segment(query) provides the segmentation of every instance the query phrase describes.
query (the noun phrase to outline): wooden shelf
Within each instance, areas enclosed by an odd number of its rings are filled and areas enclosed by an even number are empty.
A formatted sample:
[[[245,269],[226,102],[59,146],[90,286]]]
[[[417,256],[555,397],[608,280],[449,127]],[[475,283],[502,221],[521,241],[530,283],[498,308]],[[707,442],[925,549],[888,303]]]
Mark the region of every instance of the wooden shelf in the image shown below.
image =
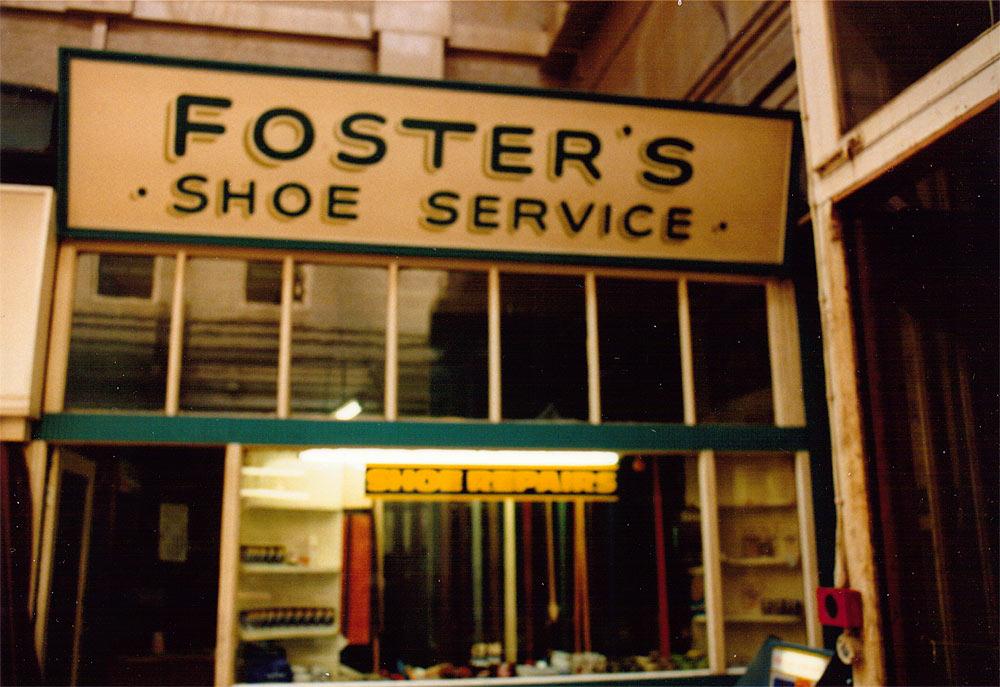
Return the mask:
[[[248,574],[285,575],[305,574],[324,575],[332,575],[341,573],[341,568],[325,566],[327,567],[284,564],[252,563],[241,563],[240,568],[241,572]]]
[[[255,497],[243,497],[242,505],[245,510],[271,510],[328,513],[334,513],[342,511],[342,508],[338,506],[328,506],[307,502],[285,501],[275,499]]]
[[[794,508],[798,504],[793,499],[792,501],[768,503],[764,502],[753,502],[740,504],[732,503],[717,503],[720,510],[725,509],[729,510],[750,509],[779,509]]]
[[[801,623],[803,620],[802,616],[796,615],[782,615],[774,614],[772,615],[754,615],[732,616],[724,616],[723,620],[725,624],[775,624],[784,625]],[[694,615],[693,620],[698,623],[706,623],[705,614]]]
[[[742,557],[733,557],[721,556],[721,563],[730,567],[753,568],[765,567],[778,568],[798,569],[799,563],[798,557],[792,560],[774,556]]]
[[[241,641],[260,641],[286,639],[334,637],[339,633],[339,627],[335,625],[327,625],[315,627],[292,626],[275,628],[240,628],[239,633]]]

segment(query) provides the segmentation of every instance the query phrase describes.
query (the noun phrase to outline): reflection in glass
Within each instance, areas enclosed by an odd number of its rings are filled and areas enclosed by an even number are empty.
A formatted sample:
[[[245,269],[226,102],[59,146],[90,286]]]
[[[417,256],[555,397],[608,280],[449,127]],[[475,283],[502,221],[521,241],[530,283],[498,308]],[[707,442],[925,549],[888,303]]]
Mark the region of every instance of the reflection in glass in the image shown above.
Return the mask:
[[[254,412],[272,413],[276,408],[277,386],[279,308],[272,305],[259,305],[246,303],[244,288],[247,269],[247,261],[218,258],[193,258],[187,264],[185,276],[185,315],[183,355],[180,389],[180,409],[187,411]]]
[[[768,344],[765,294],[763,286],[707,283],[690,283],[689,290],[697,422],[773,423],[773,407],[770,362]]]
[[[503,642],[503,581],[504,559],[502,504],[498,502],[440,503],[386,501],[384,512],[384,533],[385,615],[381,643],[384,663],[392,667],[400,660],[409,665],[430,666],[445,662],[461,665],[469,664],[474,644]]]
[[[501,363],[502,417],[509,419],[588,419],[588,394],[584,281],[582,276],[563,276],[524,274],[501,274]]]
[[[729,666],[747,665],[766,637],[774,633],[784,640],[802,644],[806,643],[800,545],[794,474],[794,456],[790,454],[717,454],[716,463],[725,636]]]
[[[445,662],[472,668],[472,674],[495,674],[499,663],[506,660],[504,621],[504,537],[513,536],[516,565],[517,661],[523,665],[552,660],[552,651],[578,655],[590,650],[604,656],[596,663],[579,662],[577,672],[630,672],[652,669],[705,668],[702,563],[696,464],[694,456],[624,456],[618,471],[617,502],[521,501],[514,503],[514,532],[504,532],[504,503],[495,501],[451,502],[384,501],[384,518],[381,532],[384,554],[385,592],[381,639],[383,665],[391,668],[398,663],[427,667]]]
[[[597,282],[601,404],[602,421],[667,422],[683,422],[683,415],[676,282],[600,278]]]
[[[360,406],[362,416],[384,415],[384,388],[387,269],[381,268],[315,264],[302,267],[311,274],[309,297],[305,303],[293,309],[291,380],[291,409],[293,413],[330,415],[354,402]]]
[[[91,408],[153,410],[164,409],[174,258],[161,257],[81,253],[77,261],[65,403],[67,408]]]
[[[404,269],[399,271],[399,368],[398,399],[400,416],[420,416],[486,418],[487,414],[487,278],[484,272]]]
[[[933,0],[882,3],[840,0],[829,4],[842,111],[842,131],[846,132],[978,36],[997,21],[996,2]]]

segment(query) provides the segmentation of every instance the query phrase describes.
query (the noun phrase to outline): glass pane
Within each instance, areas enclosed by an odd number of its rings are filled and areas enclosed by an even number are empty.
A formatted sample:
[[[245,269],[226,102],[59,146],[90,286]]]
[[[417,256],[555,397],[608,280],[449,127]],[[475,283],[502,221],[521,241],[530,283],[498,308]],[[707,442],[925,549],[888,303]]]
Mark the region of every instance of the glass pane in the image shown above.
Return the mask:
[[[183,358],[180,388],[180,409],[187,411],[247,412],[273,413],[276,408],[279,323],[278,309],[247,303],[243,287],[247,261],[218,258],[193,258],[187,265],[185,275],[185,317]]]
[[[617,279],[598,279],[597,285],[602,421],[683,422],[683,413],[676,283],[670,282]]]
[[[582,276],[561,276],[522,274],[501,274],[501,363],[502,417],[510,419],[588,419],[588,394],[584,281]]]
[[[488,665],[502,659],[501,648],[504,634],[504,550],[503,505],[497,502],[445,503],[412,503],[387,501],[384,508],[385,584],[383,631],[380,635],[383,665],[394,666],[400,662],[413,666],[431,666],[446,662],[456,665]]]
[[[66,408],[89,408],[155,410],[164,408],[174,260],[168,257],[101,255],[84,252],[78,256],[65,401]],[[109,298],[99,295],[100,265],[112,262],[122,266],[134,265],[137,257],[140,263],[150,261],[150,292],[147,298]]]
[[[689,289],[697,421],[703,423],[773,423],[773,414],[770,362],[768,345],[765,292],[762,285],[691,283]]]
[[[806,642],[799,533],[794,473],[794,456],[790,454],[718,454],[716,460],[719,527],[726,651],[730,667],[747,665],[767,636],[775,635],[783,640],[802,644]]]
[[[550,666],[530,675],[705,668],[702,565],[699,506],[685,496],[690,489],[697,496],[696,457],[625,456],[618,467],[618,502],[520,501],[514,504],[514,545],[517,575],[517,661],[521,666]],[[385,501],[383,528],[386,587],[382,658],[384,665],[432,666],[445,662],[468,667],[473,675],[496,676],[506,658],[504,614],[504,575],[505,555],[504,504],[493,501],[462,503],[418,503]]]
[[[276,304],[281,304],[282,278],[283,264],[278,262],[251,261],[247,263],[245,298],[247,302],[252,302]]]
[[[997,2],[947,0],[908,2],[837,1],[829,4],[831,14],[842,110],[842,130],[847,131],[971,41],[997,21]]]
[[[368,416],[384,416],[384,388],[387,269],[336,265],[302,265],[311,276],[308,298],[293,310],[291,380],[291,408],[293,413],[330,415],[339,411],[339,418],[346,419],[361,414]]]
[[[400,416],[423,416],[485,418],[487,414],[487,276],[485,272],[404,269],[399,271],[399,356],[398,411]]]
[[[152,294],[154,275],[154,256],[105,254],[99,256],[98,281],[97,291],[101,295],[115,297],[130,297],[148,299]]]

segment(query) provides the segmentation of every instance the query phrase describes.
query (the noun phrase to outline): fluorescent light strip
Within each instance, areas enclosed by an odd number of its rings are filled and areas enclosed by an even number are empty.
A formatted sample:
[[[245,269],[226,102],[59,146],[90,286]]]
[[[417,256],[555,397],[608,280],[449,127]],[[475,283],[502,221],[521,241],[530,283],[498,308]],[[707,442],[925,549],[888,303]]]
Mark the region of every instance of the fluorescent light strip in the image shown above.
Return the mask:
[[[280,477],[304,477],[306,473],[301,469],[286,468],[265,466],[244,466],[241,473],[245,476]]]
[[[303,462],[375,465],[407,465],[517,467],[560,467],[603,468],[618,466],[619,454],[608,451],[548,451],[514,450],[446,449],[320,448],[301,451],[299,457]]]

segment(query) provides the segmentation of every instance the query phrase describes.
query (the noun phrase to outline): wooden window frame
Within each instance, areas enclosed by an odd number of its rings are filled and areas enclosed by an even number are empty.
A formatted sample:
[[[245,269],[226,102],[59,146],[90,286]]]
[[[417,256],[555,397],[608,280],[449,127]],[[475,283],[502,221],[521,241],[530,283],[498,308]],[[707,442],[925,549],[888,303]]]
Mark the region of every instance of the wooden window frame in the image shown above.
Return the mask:
[[[924,148],[1000,99],[1000,24],[996,24],[901,92],[848,131],[842,132],[833,30],[829,2],[798,2],[791,5],[794,24],[793,32],[799,76],[799,91],[812,203],[837,202],[911,155]]]
[[[60,247],[45,401],[45,413],[63,413],[77,255],[86,252],[126,252],[173,256],[175,261],[164,416],[177,417],[181,373],[183,364],[184,294],[187,263],[191,257],[217,256],[282,262],[282,297],[280,307],[276,415],[279,420],[290,418],[291,344],[294,270],[297,262],[381,267],[388,270],[385,373],[385,426],[398,421],[398,277],[401,267],[471,269],[487,274],[488,370],[488,423],[504,423],[501,406],[500,343],[500,272],[577,275],[584,278],[589,425],[601,425],[597,284],[599,276],[676,282],[678,291],[677,312],[679,327],[684,426],[697,428],[696,397],[688,287],[691,281],[758,285],[764,287],[775,428],[798,428],[806,425],[795,289],[791,279],[775,276],[659,271],[625,268],[598,268],[416,258],[398,258],[217,247],[126,244],[82,241],[65,243]],[[719,529],[715,449],[701,449],[697,453],[706,608],[707,649],[710,675],[727,673]],[[804,619],[808,644],[821,647],[823,639],[814,602],[818,576],[809,452],[801,449],[793,452],[797,517],[800,540]],[[231,443],[227,450],[227,485],[231,479],[229,464],[240,459],[242,447]],[[220,610],[220,638],[231,630],[232,617],[224,629]]]

